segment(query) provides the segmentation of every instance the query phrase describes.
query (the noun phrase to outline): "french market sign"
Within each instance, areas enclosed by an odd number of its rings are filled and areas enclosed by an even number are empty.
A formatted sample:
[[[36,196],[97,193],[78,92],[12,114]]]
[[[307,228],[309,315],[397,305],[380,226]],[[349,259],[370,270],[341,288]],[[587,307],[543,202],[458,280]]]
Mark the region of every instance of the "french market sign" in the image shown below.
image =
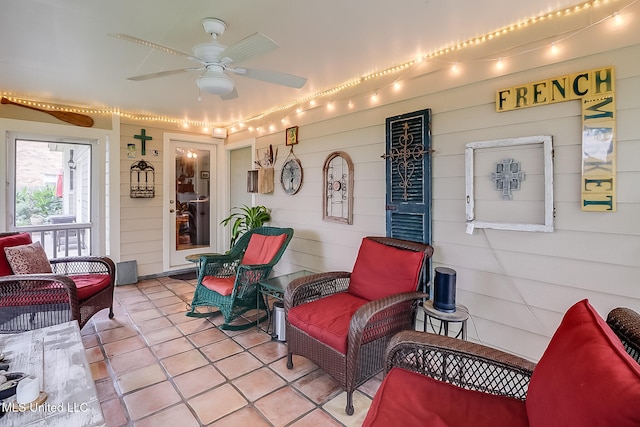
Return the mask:
[[[605,67],[584,72],[562,76],[500,90],[496,94],[496,112],[502,112],[572,100],[580,100],[582,105],[582,156],[581,209],[585,211],[616,212],[616,179],[615,96],[615,80],[613,67]]]

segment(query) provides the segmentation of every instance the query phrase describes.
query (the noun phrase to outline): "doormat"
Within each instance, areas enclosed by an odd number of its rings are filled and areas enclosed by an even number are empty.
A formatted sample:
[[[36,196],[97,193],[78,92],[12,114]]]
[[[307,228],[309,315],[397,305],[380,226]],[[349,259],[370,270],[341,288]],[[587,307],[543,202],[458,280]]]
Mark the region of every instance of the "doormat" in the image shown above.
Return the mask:
[[[197,279],[197,273],[194,271],[190,272],[173,275],[170,275],[169,278],[179,280],[193,280]]]

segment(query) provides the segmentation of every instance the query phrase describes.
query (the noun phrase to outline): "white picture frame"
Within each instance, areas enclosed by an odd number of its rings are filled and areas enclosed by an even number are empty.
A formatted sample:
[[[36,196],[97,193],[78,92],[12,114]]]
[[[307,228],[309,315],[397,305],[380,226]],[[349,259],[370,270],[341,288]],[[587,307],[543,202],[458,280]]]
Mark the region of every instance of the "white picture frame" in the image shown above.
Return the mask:
[[[552,136],[542,136],[531,136],[497,140],[484,141],[467,143],[465,150],[465,175],[466,197],[466,217],[467,233],[472,234],[475,228],[482,228],[537,232],[554,232],[553,183],[553,159]],[[519,148],[527,148],[526,145],[535,148],[541,148],[544,180],[544,205],[543,220],[538,223],[512,221],[504,222],[500,221],[484,220],[476,214],[476,197],[475,166],[475,159],[477,150],[485,149],[489,151],[493,149],[505,151],[505,148],[511,147],[515,150]],[[517,204],[518,200],[504,200],[505,204]],[[491,185],[491,182],[484,183],[481,185]],[[527,184],[526,179],[523,185]],[[490,181],[489,176],[486,180]]]

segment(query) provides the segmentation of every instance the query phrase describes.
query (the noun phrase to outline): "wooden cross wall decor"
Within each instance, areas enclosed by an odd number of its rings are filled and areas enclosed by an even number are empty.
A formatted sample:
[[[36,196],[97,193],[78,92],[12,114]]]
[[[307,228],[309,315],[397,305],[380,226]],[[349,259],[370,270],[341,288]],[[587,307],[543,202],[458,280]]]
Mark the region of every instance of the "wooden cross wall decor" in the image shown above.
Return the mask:
[[[146,153],[146,141],[154,139],[150,136],[146,136],[146,131],[145,129],[141,129],[141,134],[139,135],[134,135],[134,138],[137,139],[141,140],[141,155],[145,155]]]

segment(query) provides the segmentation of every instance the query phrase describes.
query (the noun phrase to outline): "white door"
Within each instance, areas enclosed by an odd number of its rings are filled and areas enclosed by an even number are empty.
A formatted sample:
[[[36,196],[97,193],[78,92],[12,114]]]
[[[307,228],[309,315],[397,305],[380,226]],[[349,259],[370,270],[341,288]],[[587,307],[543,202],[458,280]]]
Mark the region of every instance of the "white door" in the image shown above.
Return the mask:
[[[167,172],[171,178],[165,197],[167,204],[164,214],[169,216],[170,239],[170,252],[169,256],[170,268],[191,266],[185,257],[197,254],[215,252],[216,245],[216,197],[215,190],[216,145],[173,139],[170,139],[169,150],[174,161],[167,162]]]

